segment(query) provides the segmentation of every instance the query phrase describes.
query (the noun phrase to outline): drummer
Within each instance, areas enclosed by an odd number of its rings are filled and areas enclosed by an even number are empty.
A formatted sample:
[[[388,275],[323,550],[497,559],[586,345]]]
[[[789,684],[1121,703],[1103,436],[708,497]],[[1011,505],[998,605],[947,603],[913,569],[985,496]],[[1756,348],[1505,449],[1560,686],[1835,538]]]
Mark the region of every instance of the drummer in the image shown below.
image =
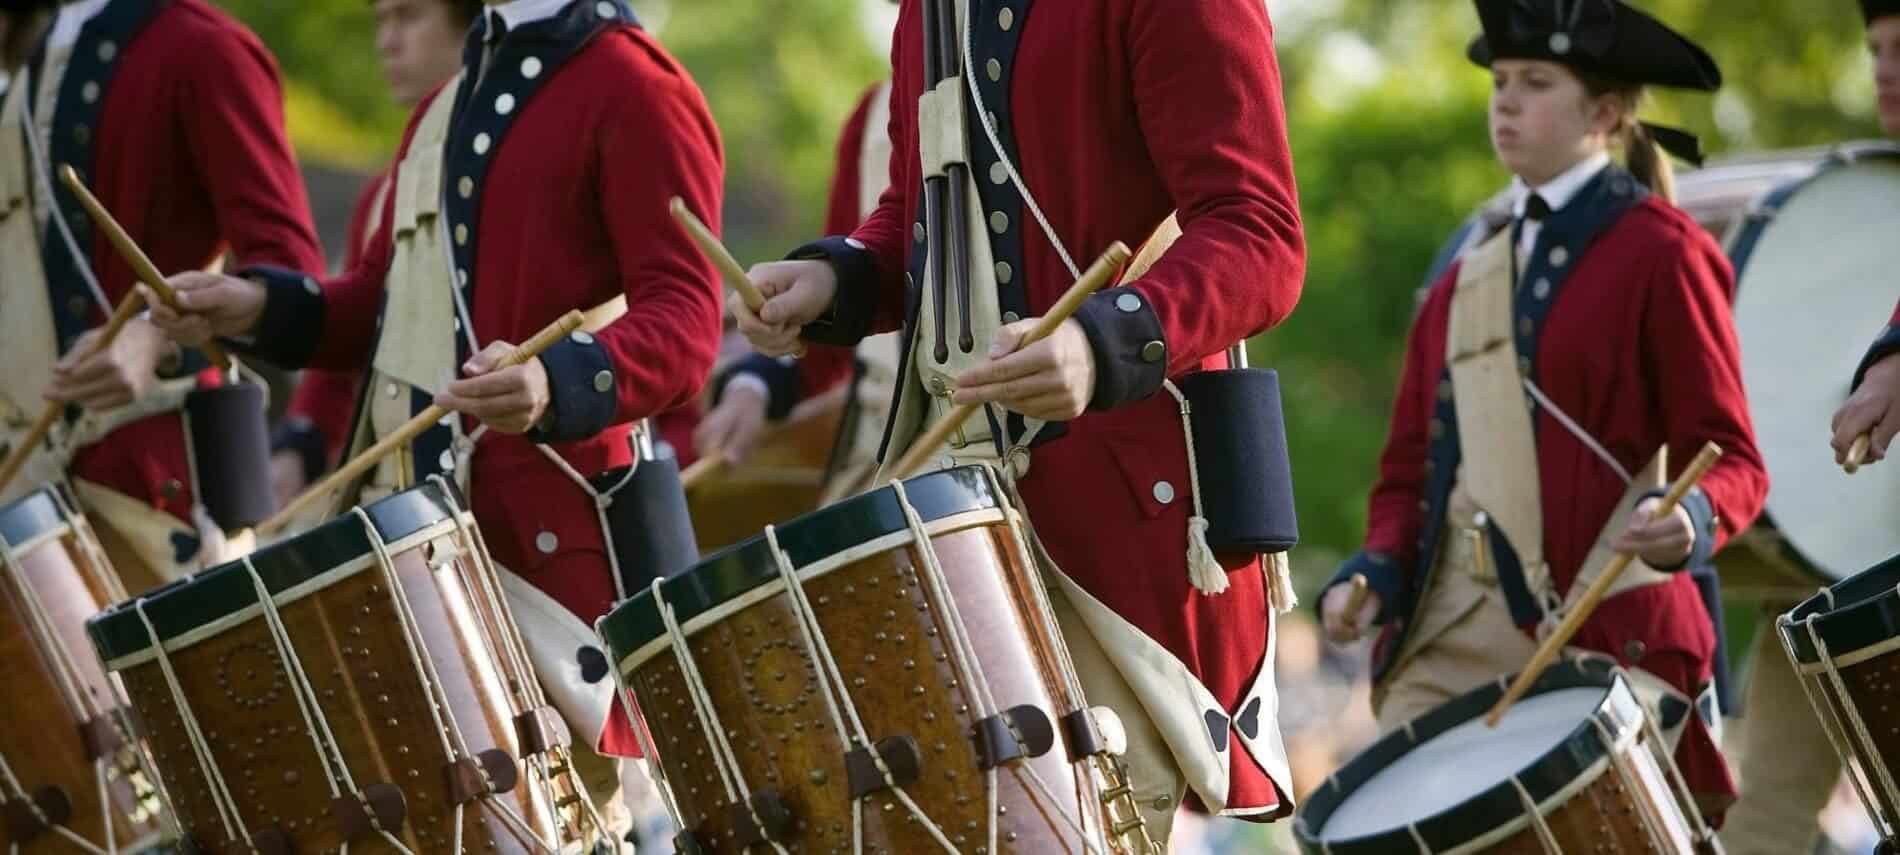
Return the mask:
[[[358,444],[384,435],[434,402],[465,416],[433,428],[375,470],[365,491],[368,498],[438,474],[461,481],[503,578],[538,672],[582,748],[620,757],[637,755],[637,738],[612,703],[612,688],[590,624],[621,595],[589,477],[631,464],[633,423],[691,400],[705,382],[719,343],[720,299],[713,268],[677,231],[667,204],[676,195],[709,223],[719,223],[723,161],[719,135],[698,87],[622,3],[611,0],[515,0],[490,4],[467,36],[459,78],[419,104],[401,148],[381,226],[357,264],[335,277],[260,266],[232,276],[190,275],[175,278],[186,312],[154,311],[154,321],[181,340],[195,343],[213,334],[282,365],[372,371]],[[504,354],[567,311],[593,309],[620,297],[625,307],[594,333],[578,332],[517,367],[494,369]],[[612,791],[590,776],[593,795]]]
[[[482,0],[372,0],[376,49],[390,93],[398,104],[411,109],[460,71],[464,35],[482,9]],[[296,377],[296,389],[272,438],[272,489],[281,507],[334,464],[344,449],[362,380],[362,372],[307,369]],[[344,268],[353,267],[365,253],[383,215],[393,163],[366,183],[353,207],[346,233]]]
[[[980,210],[969,210],[967,256],[970,347],[906,316],[907,274],[925,283],[924,177],[917,124],[925,70],[924,16],[941,0],[905,0],[893,44],[894,91],[890,105],[893,185],[864,224],[753,269],[751,278],[769,298],[757,315],[736,304],[740,328],[763,354],[793,353],[799,340],[853,346],[869,333],[902,327],[908,342],[893,420],[879,455],[888,467],[954,402],[995,404],[988,417],[973,419],[939,463],[997,462],[1002,449],[1042,547],[1057,613],[1089,701],[1113,709],[1127,731],[1129,775],[1149,833],[1165,843],[1176,811],[1187,793],[1215,813],[1266,821],[1289,813],[1291,786],[1275,716],[1269,640],[1275,608],[1287,608],[1254,555],[1226,555],[1210,570],[1230,586],[1216,596],[1190,583],[1187,555],[1193,500],[1181,411],[1163,381],[1201,367],[1221,368],[1228,347],[1281,322],[1297,300],[1306,260],[1270,24],[1259,0],[1212,0],[1190,4],[1080,3],[1043,11],[1019,2],[970,20],[967,85],[984,99],[966,114],[947,98],[931,122],[967,120],[962,141]],[[1138,245],[1178,208],[1183,234],[1144,276],[1094,295],[1047,339],[1019,350],[1017,344],[1076,278],[1081,265],[1116,240]],[[938,349],[965,362],[945,373]],[[945,382],[930,390],[918,377],[926,369]]]
[[[1845,462],[1847,454],[1859,435],[1871,435],[1864,462],[1884,460],[1893,437],[1900,432],[1900,359],[1890,358],[1900,350],[1900,306],[1896,306],[1894,317],[1873,344],[1853,377],[1853,393],[1832,419],[1832,444],[1838,462]],[[1873,57],[1880,121],[1888,135],[1900,139],[1900,0],[1860,0],[1867,23],[1869,49]]]
[[[838,498],[871,486],[876,467],[876,454],[901,352],[896,332],[869,336],[854,348],[812,345],[796,360],[749,352],[714,377],[715,402],[694,432],[694,443],[699,456],[722,455],[732,464],[742,463],[771,424],[786,418],[800,401],[814,398],[841,383],[849,383],[849,402],[822,494]],[[890,147],[886,131],[891,83],[887,80],[874,83],[862,94],[840,135],[824,227],[826,234],[848,234],[872,212],[889,182]]]
[[[80,0],[60,5],[34,37],[26,64],[17,69],[0,114],[0,187],[31,200],[31,216],[0,217],[0,332],[0,447],[14,447],[49,400],[78,407],[0,495],[7,499],[66,476],[127,587],[138,591],[212,562],[222,532],[202,509],[207,484],[194,483],[180,405],[208,364],[196,351],[183,351],[143,316],[129,321],[106,351],[80,358],[134,282],[134,274],[52,170],[69,163],[161,271],[201,269],[230,254],[236,263],[312,267],[322,260],[302,180],[284,132],[283,95],[274,60],[251,32],[204,0]],[[23,8],[9,18],[14,25],[35,20]]]
[[[1467,55],[1492,72],[1491,141],[1519,191],[1510,225],[1467,254],[1439,279],[1414,324],[1378,480],[1371,493],[1366,548],[1343,564],[1320,604],[1326,630],[1337,639],[1355,638],[1371,623],[1384,627],[1375,648],[1373,708],[1387,732],[1469,690],[1523,669],[1539,635],[1619,550],[1641,559],[1575,636],[1574,646],[1621,663],[1675,747],[1679,764],[1706,811],[1718,815],[1736,795],[1730,771],[1719,751],[1713,682],[1719,641],[1712,554],[1760,512],[1768,482],[1750,427],[1730,306],[1733,270],[1712,239],[1671,202],[1673,175],[1656,133],[1633,115],[1647,85],[1714,91],[1720,72],[1704,50],[1643,12],[1612,0],[1476,0],[1483,28]],[[1724,456],[1672,514],[1651,515],[1661,488],[1707,441],[1720,445]],[[1372,591],[1357,614],[1347,614],[1353,575],[1364,575]],[[1651,456],[1666,445],[1669,465],[1661,472]],[[1611,148],[1621,148],[1628,166],[1612,163]]]

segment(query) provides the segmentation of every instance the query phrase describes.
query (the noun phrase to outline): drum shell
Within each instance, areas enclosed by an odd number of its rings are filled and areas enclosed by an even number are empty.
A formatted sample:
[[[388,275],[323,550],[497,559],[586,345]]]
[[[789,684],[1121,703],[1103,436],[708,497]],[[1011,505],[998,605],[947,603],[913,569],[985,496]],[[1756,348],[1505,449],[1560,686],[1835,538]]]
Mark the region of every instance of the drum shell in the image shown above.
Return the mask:
[[[186,402],[195,460],[198,496],[213,520],[224,530],[233,531],[251,526],[269,517],[275,506],[269,482],[270,437],[267,421],[268,392],[257,384],[244,383],[192,390]]]
[[[93,657],[83,631],[84,621],[118,594],[112,568],[100,565],[103,556],[85,520],[73,513],[70,498],[49,485],[0,508],[0,532],[6,540],[5,573],[0,578],[0,673],[6,674],[8,701],[0,706],[0,753],[28,793],[56,786],[71,804],[72,814],[63,826],[103,849],[108,825],[120,846],[153,843],[161,832],[158,801],[139,798],[125,772],[137,773],[136,754],[129,750],[112,758],[111,807],[101,804],[91,755],[80,728],[86,717],[62,691],[52,657],[56,645],[75,670],[80,684],[105,711],[121,707],[118,693]],[[17,846],[26,852],[38,852],[46,840],[16,839],[6,824],[0,824],[0,846]],[[47,637],[30,615],[27,596],[36,598],[51,621],[52,637]],[[114,728],[122,740],[129,734]],[[53,847],[71,847],[63,840]]]
[[[1277,371],[1263,369],[1232,369],[1191,373],[1178,381],[1191,409],[1196,470],[1203,516],[1208,520],[1207,541],[1215,552],[1278,553],[1298,545],[1298,530],[1291,471]]]
[[[950,646],[950,615],[928,591],[922,551],[909,539],[888,487],[788,523],[776,531],[790,561],[800,568],[802,586],[846,689],[834,698],[855,705],[871,741],[907,736],[922,750],[921,774],[906,789],[962,852],[987,846],[985,778],[970,737],[979,706]],[[664,586],[714,710],[752,790],[773,790],[798,818],[797,831],[782,841],[791,851],[850,851],[852,823],[845,750],[824,697],[820,657],[811,656],[791,598],[779,582],[769,550],[757,538],[716,555]],[[1077,694],[1056,679],[1058,630],[1033,607],[1031,568],[995,504],[938,515],[945,506],[921,495],[916,501],[931,533],[930,540],[999,709],[1032,703],[1053,720]],[[680,659],[666,636],[651,634],[658,607],[651,591],[639,594],[608,617],[601,631],[651,733],[655,754],[691,831],[709,852],[733,852],[726,795]],[[1082,852],[1085,848],[1057,811],[1101,829],[1095,783],[1084,776],[1082,805],[1061,738],[1051,752],[1029,761],[1054,793],[1030,789],[1023,774],[999,770],[999,845],[1005,852]],[[938,847],[887,790],[868,797],[864,814],[866,851],[926,852]],[[966,468],[906,482],[914,493],[982,487]]]
[[[413,851],[449,851],[455,823],[449,780],[450,750],[436,725],[426,679],[440,680],[456,748],[518,755],[509,683],[534,679],[491,655],[490,638],[505,625],[474,562],[486,562],[472,536],[462,537],[456,521],[473,526],[442,485],[429,484],[371,505],[371,518],[388,543],[389,571],[381,566],[362,520],[351,514],[254,554],[249,561],[274,597],[294,663],[281,654],[245,562],[226,564],[150,596],[144,610],[165,644],[183,707],[148,641],[140,647],[138,606],[126,603],[92,621],[89,630],[103,660],[119,676],[186,833],[206,855],[246,851],[229,840],[212,797],[213,783],[195,752],[185,722],[187,712],[203,729],[212,757],[252,834],[274,830],[287,838],[294,851],[332,851],[347,840],[333,816],[330,783],[298,699],[299,681],[307,679],[318,733],[328,726],[359,791],[382,784],[400,787],[405,818],[396,835]],[[500,852],[527,853],[538,850],[491,811],[470,802],[461,815],[465,840]],[[551,815],[524,779],[510,793],[495,797],[543,835],[552,835]],[[379,837],[357,837],[349,851],[392,852]],[[401,614],[405,610],[414,617],[416,633],[408,632]]]
[[[612,469],[589,480],[593,489],[604,495],[612,491],[606,513],[624,589],[629,595],[650,585],[654,579],[671,577],[691,567],[700,557],[676,458],[640,460],[630,471],[626,468]]]
[[[1843,762],[1854,760],[1866,771],[1875,803],[1888,819],[1900,818],[1900,795],[1885,782],[1900,781],[1900,735],[1889,711],[1900,696],[1893,688],[1900,665],[1900,555],[1834,584],[1779,618],[1775,627],[1814,708]]]

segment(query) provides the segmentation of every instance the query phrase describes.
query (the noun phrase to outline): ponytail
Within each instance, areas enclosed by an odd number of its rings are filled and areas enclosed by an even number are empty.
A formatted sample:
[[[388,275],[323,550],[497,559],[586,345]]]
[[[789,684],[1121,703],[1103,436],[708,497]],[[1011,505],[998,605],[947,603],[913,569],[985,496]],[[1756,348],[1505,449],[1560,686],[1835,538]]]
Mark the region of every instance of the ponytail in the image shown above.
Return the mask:
[[[1631,117],[1625,130],[1625,160],[1627,168],[1635,178],[1664,200],[1673,203],[1677,201],[1675,173],[1671,159],[1642,124],[1637,122]]]

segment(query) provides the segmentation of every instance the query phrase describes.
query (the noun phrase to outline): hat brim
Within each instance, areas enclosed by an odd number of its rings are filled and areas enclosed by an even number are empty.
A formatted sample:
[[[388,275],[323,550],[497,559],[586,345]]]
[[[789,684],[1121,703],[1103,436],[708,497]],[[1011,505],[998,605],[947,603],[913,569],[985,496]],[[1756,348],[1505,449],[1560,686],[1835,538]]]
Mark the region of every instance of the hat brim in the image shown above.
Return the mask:
[[[1496,59],[1530,59],[1556,62],[1593,75],[1625,83],[1714,92],[1723,84],[1720,68],[1706,50],[1658,20],[1625,3],[1615,2],[1614,35],[1606,53],[1599,57],[1579,52],[1558,53],[1549,37],[1512,41],[1509,15],[1512,0],[1475,0],[1483,30],[1467,47],[1467,57],[1477,66],[1489,68]]]
[[[1870,24],[1875,20],[1882,17],[1893,15],[1900,15],[1900,0],[1860,0],[1866,23]]]

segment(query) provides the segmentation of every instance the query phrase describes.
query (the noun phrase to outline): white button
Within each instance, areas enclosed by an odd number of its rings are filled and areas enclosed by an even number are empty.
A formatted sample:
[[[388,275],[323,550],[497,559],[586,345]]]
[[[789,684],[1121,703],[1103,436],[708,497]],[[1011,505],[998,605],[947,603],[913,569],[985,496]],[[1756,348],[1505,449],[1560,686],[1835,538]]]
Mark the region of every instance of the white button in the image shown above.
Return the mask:
[[[440,469],[444,472],[452,471],[454,467],[454,456],[450,450],[445,450],[440,453],[437,461]]]
[[[535,543],[538,550],[545,554],[551,554],[555,552],[559,545],[559,539],[555,534],[549,531],[542,531],[536,536]]]
[[[391,382],[386,385],[385,389],[385,393],[388,398],[395,399],[400,395],[401,391],[399,384]]]
[[[1009,218],[1004,212],[992,212],[989,217],[991,230],[999,235],[1005,233],[1009,227]]]
[[[468,236],[466,224],[456,224],[454,228],[454,240],[457,245],[466,245]]]
[[[93,81],[88,81],[82,87],[81,94],[84,101],[89,104],[96,102],[100,94],[100,88],[98,83]]]
[[[455,424],[457,417],[456,413],[451,412],[446,414],[438,420],[438,424],[445,427],[451,427]]]
[[[1567,250],[1564,246],[1553,247],[1549,254],[1549,260],[1552,266],[1561,267],[1565,265],[1569,258]]]
[[[1558,56],[1566,55],[1572,47],[1572,40],[1568,33],[1556,32],[1549,37],[1549,46],[1551,51]]]
[[[495,109],[498,114],[505,115],[510,114],[514,109],[516,102],[515,97],[509,93],[502,93],[496,98],[495,105]]]
[[[1006,262],[996,262],[994,266],[997,280],[1003,284],[1009,284],[1013,278],[1013,268]]]
[[[1142,306],[1142,302],[1138,295],[1131,293],[1123,293],[1116,298],[1116,307],[1121,311],[1125,313],[1133,313],[1139,310]]]
[[[1014,323],[1021,320],[1021,318],[1019,314],[1013,311],[1005,311],[1002,316],[1005,323]]]
[[[583,345],[589,345],[594,342],[594,338],[591,334],[584,330],[576,330],[571,337],[577,343]]]
[[[462,322],[460,316],[456,316],[452,317],[452,321],[453,327],[456,332],[460,332],[462,329]]]
[[[1548,278],[1540,278],[1533,284],[1533,293],[1536,299],[1542,300],[1548,298],[1551,290],[1551,284]]]
[[[524,59],[521,64],[520,69],[521,73],[524,78],[531,79],[537,78],[543,68],[542,62],[539,58],[530,56]]]
[[[614,378],[612,372],[608,370],[602,370],[597,372],[593,379],[594,388],[599,392],[605,393],[612,388]]]
[[[118,48],[115,42],[110,40],[102,41],[97,50],[97,55],[102,62],[110,62],[115,58]]]
[[[489,134],[483,132],[477,134],[473,141],[472,146],[475,153],[479,155],[483,155],[487,153],[491,145],[492,140]]]
[[[1152,494],[1156,501],[1162,504],[1170,504],[1175,498],[1175,489],[1170,482],[1163,480],[1155,483],[1152,489]]]
[[[466,287],[468,283],[469,279],[466,269],[458,269],[456,272],[457,283],[461,286]]]
[[[857,250],[864,250],[867,248],[865,244],[855,238],[847,237],[844,242],[850,247]]]
[[[1007,183],[1009,179],[1007,169],[1004,164],[999,161],[991,166],[990,171],[990,179],[993,184],[1001,185]]]
[[[309,294],[314,296],[321,294],[321,288],[315,279],[310,277],[304,277],[302,283],[304,290]]]
[[[604,19],[613,19],[617,18],[618,12],[614,5],[606,0],[602,0],[594,7],[598,16]]]
[[[457,186],[457,190],[460,197],[466,200],[471,198],[474,190],[474,183],[472,178],[468,176],[463,176],[458,181]]]
[[[1014,13],[1012,9],[1008,8],[1002,8],[998,14],[998,23],[1000,28],[1005,31],[1009,31],[1013,27],[1014,19]]]
[[[1000,81],[1003,69],[999,60],[992,58],[987,61],[986,66],[986,74],[992,82]]]

